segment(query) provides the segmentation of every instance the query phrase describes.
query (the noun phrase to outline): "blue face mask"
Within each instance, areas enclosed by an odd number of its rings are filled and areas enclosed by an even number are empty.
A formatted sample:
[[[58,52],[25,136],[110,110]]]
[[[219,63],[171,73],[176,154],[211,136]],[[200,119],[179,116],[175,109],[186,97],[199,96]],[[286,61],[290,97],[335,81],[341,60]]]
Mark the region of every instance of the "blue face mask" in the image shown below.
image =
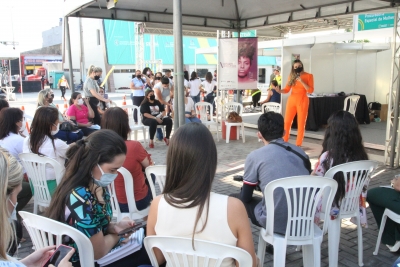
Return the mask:
[[[100,166],[101,165],[97,164],[102,174],[100,180],[93,178],[94,183],[99,186],[102,187],[106,187],[112,183],[116,178],[118,174],[116,174],[104,173],[104,172]]]

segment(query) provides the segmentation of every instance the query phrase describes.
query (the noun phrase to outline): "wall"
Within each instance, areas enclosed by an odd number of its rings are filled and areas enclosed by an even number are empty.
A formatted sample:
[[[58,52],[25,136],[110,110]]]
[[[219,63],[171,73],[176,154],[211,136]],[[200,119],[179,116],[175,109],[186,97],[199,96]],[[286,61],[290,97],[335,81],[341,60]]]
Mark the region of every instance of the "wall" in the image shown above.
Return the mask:
[[[42,47],[47,47],[55,45],[58,45],[62,43],[62,26],[57,26],[42,32]]]
[[[375,101],[386,104],[388,103],[387,100],[386,95],[390,92],[391,84],[392,62],[392,53],[391,49],[386,51],[378,52],[377,54],[376,69],[376,73],[375,96]]]

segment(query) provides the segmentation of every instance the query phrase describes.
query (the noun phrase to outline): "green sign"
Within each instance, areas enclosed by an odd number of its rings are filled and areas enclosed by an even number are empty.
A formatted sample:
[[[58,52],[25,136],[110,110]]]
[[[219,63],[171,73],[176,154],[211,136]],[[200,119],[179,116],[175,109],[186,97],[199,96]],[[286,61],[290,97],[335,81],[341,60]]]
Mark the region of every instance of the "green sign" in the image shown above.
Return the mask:
[[[240,32],[240,37],[243,38],[253,37],[257,37],[257,30],[248,30]],[[232,37],[236,38],[238,37],[238,33],[236,32],[232,32]]]
[[[394,13],[380,13],[378,14],[366,14],[358,15],[358,31],[373,30],[389,28],[392,28],[394,25]]]

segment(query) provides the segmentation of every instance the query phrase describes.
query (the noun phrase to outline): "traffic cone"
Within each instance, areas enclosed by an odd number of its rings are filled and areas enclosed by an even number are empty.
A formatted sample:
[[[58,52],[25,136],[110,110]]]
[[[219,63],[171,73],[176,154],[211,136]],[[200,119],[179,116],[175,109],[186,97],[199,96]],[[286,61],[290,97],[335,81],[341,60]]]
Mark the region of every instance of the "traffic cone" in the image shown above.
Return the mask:
[[[204,102],[204,92],[202,92],[201,95],[201,100],[200,98],[201,102]]]
[[[25,110],[24,106],[21,106],[21,110],[24,111],[25,111]]]
[[[123,99],[122,106],[125,106],[126,104],[126,97],[124,94]],[[128,114],[128,111],[125,107],[124,111]]]
[[[26,120],[25,125],[26,128],[28,133],[30,134],[30,129],[29,124]],[[24,106],[21,106],[21,109],[25,115],[25,110]]]

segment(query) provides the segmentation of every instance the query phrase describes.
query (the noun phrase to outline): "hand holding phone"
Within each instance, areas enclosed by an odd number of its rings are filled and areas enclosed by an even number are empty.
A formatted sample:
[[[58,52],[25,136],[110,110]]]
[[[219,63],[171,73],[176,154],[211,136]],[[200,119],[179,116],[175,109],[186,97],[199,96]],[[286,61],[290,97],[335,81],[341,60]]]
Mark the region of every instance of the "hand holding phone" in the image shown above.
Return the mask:
[[[127,228],[123,230],[118,233],[118,236],[123,236],[129,234],[130,234],[143,227],[147,225],[147,221],[141,220],[136,220],[134,226]]]
[[[43,267],[52,267],[52,266],[56,267],[60,266],[61,267],[72,266],[69,260],[72,256],[75,251],[74,248],[68,246],[62,245],[60,245],[49,258],[43,265]]]

